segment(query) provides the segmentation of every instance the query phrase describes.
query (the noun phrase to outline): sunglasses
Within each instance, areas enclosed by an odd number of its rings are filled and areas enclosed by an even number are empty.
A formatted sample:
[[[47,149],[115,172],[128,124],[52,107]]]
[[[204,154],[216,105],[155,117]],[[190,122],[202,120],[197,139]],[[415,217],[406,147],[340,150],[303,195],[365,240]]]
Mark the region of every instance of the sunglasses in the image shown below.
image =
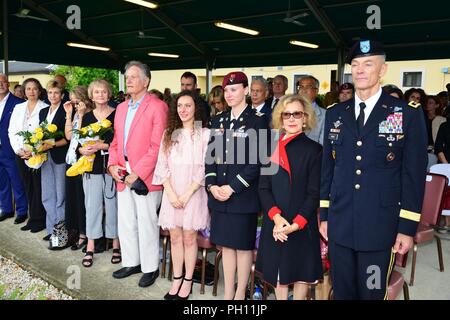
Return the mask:
[[[295,119],[301,119],[307,114],[301,111],[297,111],[292,113],[286,112],[282,112],[281,115],[282,119],[287,120],[291,118],[292,115],[294,118]]]

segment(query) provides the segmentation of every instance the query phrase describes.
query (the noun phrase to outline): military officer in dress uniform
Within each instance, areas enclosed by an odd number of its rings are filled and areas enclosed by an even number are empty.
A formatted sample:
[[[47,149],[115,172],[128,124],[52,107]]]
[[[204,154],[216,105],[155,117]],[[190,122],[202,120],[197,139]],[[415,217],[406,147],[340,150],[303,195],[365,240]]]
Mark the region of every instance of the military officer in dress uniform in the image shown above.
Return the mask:
[[[374,41],[357,41],[350,51],[346,62],[350,64],[356,92],[352,99],[329,107],[326,113],[321,181],[320,217],[321,221],[320,232],[329,242],[332,281],[335,299],[387,299],[387,285],[394,261],[396,252],[404,254],[411,248],[419,220],[423,198],[427,163],[427,136],[423,113],[419,105],[394,98],[382,91],[379,80],[386,72],[385,53],[381,44]]]
[[[231,72],[224,78],[223,84],[225,100],[232,110],[220,113],[212,119],[211,128],[211,136],[206,157],[205,176],[205,182],[208,192],[208,203],[211,213],[211,220],[210,241],[223,247],[223,257],[225,300],[244,300],[253,257],[253,250],[255,246],[257,219],[257,215],[260,210],[258,194],[258,183],[260,172],[259,146],[260,134],[265,134],[268,128],[266,118],[246,104],[245,98],[248,93],[248,80],[245,74],[241,72]],[[235,293],[235,275],[237,269],[238,275],[238,286]]]

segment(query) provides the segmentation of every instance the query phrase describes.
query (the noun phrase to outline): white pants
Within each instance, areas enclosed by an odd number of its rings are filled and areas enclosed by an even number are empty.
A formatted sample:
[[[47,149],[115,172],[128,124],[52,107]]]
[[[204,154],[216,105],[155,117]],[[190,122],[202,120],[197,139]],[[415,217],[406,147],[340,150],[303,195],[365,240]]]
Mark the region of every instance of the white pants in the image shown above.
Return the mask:
[[[118,201],[118,230],[121,247],[122,259],[122,267],[132,267],[140,264],[142,272],[146,273],[156,271],[159,266],[159,230],[157,212],[162,196],[162,191],[149,192],[146,196],[138,195],[127,186],[124,190],[117,193]]]

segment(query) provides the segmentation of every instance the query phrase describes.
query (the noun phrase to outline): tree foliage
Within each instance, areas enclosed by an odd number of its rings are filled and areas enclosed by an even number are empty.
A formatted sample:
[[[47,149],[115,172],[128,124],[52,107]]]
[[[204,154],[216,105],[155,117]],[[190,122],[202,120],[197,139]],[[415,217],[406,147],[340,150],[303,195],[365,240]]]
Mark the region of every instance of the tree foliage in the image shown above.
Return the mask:
[[[60,74],[64,75],[67,79],[67,84],[66,89],[70,91],[74,87],[78,85],[83,85],[87,86],[93,81],[97,79],[103,79],[107,80],[110,84],[114,95],[116,95],[119,89],[119,78],[117,70],[94,68],[83,67],[73,66],[65,66],[61,65],[52,71],[52,75]]]

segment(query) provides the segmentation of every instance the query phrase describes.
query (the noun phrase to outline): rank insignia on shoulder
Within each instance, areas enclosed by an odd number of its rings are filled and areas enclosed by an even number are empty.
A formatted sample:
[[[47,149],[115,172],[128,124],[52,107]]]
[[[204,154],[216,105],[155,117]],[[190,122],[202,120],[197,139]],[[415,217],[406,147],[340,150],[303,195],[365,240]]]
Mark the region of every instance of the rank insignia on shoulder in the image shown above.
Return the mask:
[[[420,103],[416,103],[413,101],[412,101],[408,103],[408,106],[415,108],[418,108],[420,105]]]
[[[329,109],[335,106],[337,103],[334,103],[328,106],[327,105],[327,109]]]

